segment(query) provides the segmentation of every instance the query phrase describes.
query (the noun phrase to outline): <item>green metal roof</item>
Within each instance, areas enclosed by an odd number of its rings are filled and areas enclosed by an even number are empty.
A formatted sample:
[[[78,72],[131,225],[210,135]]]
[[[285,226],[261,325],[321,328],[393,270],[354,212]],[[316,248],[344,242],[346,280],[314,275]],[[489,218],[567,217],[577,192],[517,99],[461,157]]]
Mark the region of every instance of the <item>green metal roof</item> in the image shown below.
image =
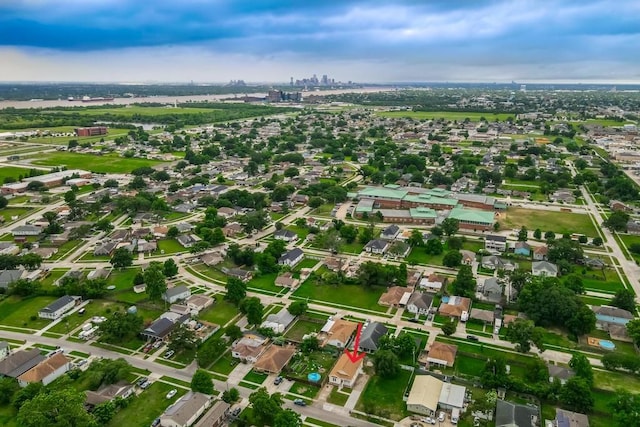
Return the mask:
[[[451,191],[445,189],[439,188],[430,188],[425,194],[433,195],[434,196],[445,197],[451,194]]]
[[[449,215],[449,218],[453,218],[463,222],[468,222],[484,224],[494,224],[494,213],[489,211],[485,211],[474,209],[468,209],[457,207],[452,209]]]
[[[403,190],[394,189],[377,187],[369,187],[362,190],[357,194],[360,196],[366,196],[376,198],[399,199],[403,198],[407,195],[407,191]]]
[[[453,199],[434,196],[427,194],[422,194],[420,195],[407,195],[403,200],[416,203],[420,203],[440,205],[445,205],[453,207],[459,204],[458,200]]]
[[[419,207],[415,208],[411,208],[409,209],[411,217],[414,218],[436,218],[437,214],[435,210],[429,208],[423,207]]]

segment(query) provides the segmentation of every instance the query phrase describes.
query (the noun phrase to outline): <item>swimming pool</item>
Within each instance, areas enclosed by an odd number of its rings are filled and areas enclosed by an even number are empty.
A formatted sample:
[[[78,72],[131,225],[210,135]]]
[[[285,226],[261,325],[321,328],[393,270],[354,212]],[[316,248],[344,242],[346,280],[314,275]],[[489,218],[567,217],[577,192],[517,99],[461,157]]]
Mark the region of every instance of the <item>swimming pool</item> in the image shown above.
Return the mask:
[[[615,345],[614,343],[608,340],[600,340],[599,342],[599,346],[604,349],[607,350],[614,350],[616,346]]]
[[[315,372],[308,374],[308,380],[312,382],[317,382],[321,379],[321,375],[319,373]]]

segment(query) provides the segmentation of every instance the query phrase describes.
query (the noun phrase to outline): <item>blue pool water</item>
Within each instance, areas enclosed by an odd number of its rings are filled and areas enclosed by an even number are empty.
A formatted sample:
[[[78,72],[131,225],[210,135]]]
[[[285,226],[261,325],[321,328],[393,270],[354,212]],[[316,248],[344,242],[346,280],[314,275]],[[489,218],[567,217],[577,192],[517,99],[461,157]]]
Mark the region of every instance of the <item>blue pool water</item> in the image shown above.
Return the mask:
[[[308,380],[312,382],[317,382],[321,379],[321,375],[319,373],[315,372],[308,374]]]
[[[608,340],[600,340],[599,342],[599,346],[604,349],[609,350],[614,350],[615,348],[615,344],[612,342]]]
[[[441,298],[441,302],[444,303],[448,303],[450,298],[448,297],[450,296],[444,296]]]

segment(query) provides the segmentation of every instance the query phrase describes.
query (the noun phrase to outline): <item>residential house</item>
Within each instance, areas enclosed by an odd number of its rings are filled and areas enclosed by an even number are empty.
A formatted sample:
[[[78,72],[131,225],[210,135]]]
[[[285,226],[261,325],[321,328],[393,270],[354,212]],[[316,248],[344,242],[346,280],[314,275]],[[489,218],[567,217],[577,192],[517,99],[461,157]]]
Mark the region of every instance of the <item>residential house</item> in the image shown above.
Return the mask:
[[[627,223],[626,225],[627,231],[629,234],[640,234],[640,221],[638,220],[630,219]]]
[[[186,233],[190,232],[195,229],[195,226],[187,222],[183,222],[175,225],[176,228],[178,229],[179,233]]]
[[[253,273],[250,271],[238,268],[232,268],[226,270],[225,273],[230,276],[238,278],[244,282],[251,280]]]
[[[16,378],[31,369],[45,359],[38,348],[34,348],[29,350],[21,350],[13,352],[0,361],[0,377],[4,376],[12,378]]]
[[[382,294],[379,299],[378,304],[383,306],[398,307],[396,306],[404,307],[408,301],[412,294],[411,289],[407,287],[394,286],[387,289],[387,291]]]
[[[400,232],[400,228],[397,225],[393,224],[388,226],[381,232],[380,238],[384,239],[391,240],[397,239],[396,238]]]
[[[104,268],[97,268],[97,269],[90,271],[87,275],[87,279],[91,280],[98,279],[106,279],[109,275],[111,271]]]
[[[342,354],[332,369],[329,374],[329,383],[340,388],[344,387],[353,388],[356,382],[358,377],[362,371],[363,359],[361,359],[354,363],[351,360],[347,354],[343,353]]]
[[[442,367],[452,367],[454,364],[458,348],[456,345],[443,343],[442,342],[434,341],[429,348],[426,359],[428,366],[434,365]]]
[[[172,405],[168,407],[160,417],[160,425],[163,427],[191,427],[202,414],[211,406],[212,400],[212,396],[197,392],[189,391]]]
[[[558,267],[554,264],[547,261],[534,261],[532,264],[532,276],[551,277],[557,277],[558,273]]]
[[[165,312],[148,327],[141,332],[141,335],[149,341],[163,341],[167,339],[174,328],[175,328],[190,318],[189,314],[181,315],[177,313]]]
[[[221,207],[217,209],[217,211],[218,215],[227,219],[231,218],[237,215],[237,210],[233,208],[227,207]]]
[[[494,251],[505,252],[507,248],[507,239],[505,236],[497,235],[486,235],[485,238],[485,249],[489,251]]]
[[[58,248],[54,247],[36,247],[38,248],[34,248],[29,252],[39,256],[43,259],[49,259],[58,252]]]
[[[165,226],[155,226],[152,231],[153,231],[153,236],[157,238],[165,238],[167,235],[169,227]]]
[[[14,228],[11,232],[14,237],[37,236],[41,234],[43,229],[42,227],[26,224],[27,225],[22,225]]]
[[[495,318],[495,314],[493,311],[482,309],[472,308],[469,315],[469,318],[485,323],[485,325],[493,325]]]
[[[106,385],[101,387],[96,391],[85,391],[86,397],[85,402],[85,406],[92,408],[98,405],[118,398],[125,399],[134,394],[134,386],[126,381],[122,380],[114,384]]]
[[[430,275],[421,279],[419,283],[419,287],[429,292],[436,293],[440,291],[447,282],[446,278],[435,273],[431,273]]]
[[[415,288],[419,283],[422,278],[423,273],[422,271],[414,270],[409,270],[407,273],[407,286],[413,288]]]
[[[20,249],[15,243],[11,242],[0,242],[0,255],[16,255],[20,253]]]
[[[515,243],[514,248],[514,254],[528,257],[531,253],[531,249],[530,245],[526,242],[523,242],[519,241]]]
[[[476,258],[476,254],[472,251],[466,250],[461,250],[458,252],[460,252],[462,256],[462,260],[461,261],[462,265],[472,265]]]
[[[363,326],[361,334],[359,346],[360,350],[369,353],[374,353],[378,348],[379,341],[381,337],[386,335],[388,331],[387,327],[383,323],[373,321]]]
[[[190,248],[196,241],[196,240],[192,235],[188,234],[182,234],[178,236],[177,235],[176,239],[182,246],[186,248]]]
[[[115,241],[125,241],[129,239],[131,235],[131,230],[129,229],[119,229],[115,231],[111,234],[110,238]]]
[[[211,253],[207,253],[200,256],[200,261],[202,262],[209,267],[214,266],[220,263],[224,260],[224,257],[221,252],[209,252]]]
[[[557,190],[549,196],[549,199],[554,202],[559,202],[573,204],[576,200],[572,190],[566,190],[560,189]]]
[[[295,248],[283,254],[278,260],[278,264],[290,267],[293,267],[299,263],[304,257],[304,252],[299,248]]]
[[[401,241],[393,241],[387,252],[387,257],[398,258],[404,258],[409,255],[411,250],[411,246],[405,242]]]
[[[165,293],[162,295],[162,299],[170,304],[172,304],[178,301],[187,299],[191,295],[191,291],[186,285],[180,285],[175,287],[167,289]]]
[[[529,427],[539,425],[540,417],[539,408],[533,405],[517,404],[499,399],[496,404],[495,421],[495,427]]]
[[[272,330],[277,334],[282,333],[292,324],[296,317],[292,314],[286,309],[282,309],[282,310],[275,314],[271,314],[267,316],[265,320],[261,325],[262,328],[268,328]]]
[[[220,400],[221,401],[216,401],[195,426],[196,427],[221,427],[226,425],[226,419],[228,415],[230,407],[230,404]]]
[[[118,246],[118,242],[114,241],[110,241],[102,244],[98,246],[94,249],[94,256],[111,256],[113,252],[116,248]]]
[[[248,362],[255,363],[260,355],[266,350],[267,339],[256,334],[246,333],[243,337],[234,343],[232,347],[232,357],[239,359],[244,362]]]
[[[182,213],[191,213],[195,210],[197,206],[193,204],[187,203],[181,203],[173,208],[175,212]]]
[[[12,269],[14,270],[4,270],[0,271],[0,289],[8,289],[9,285],[14,282],[22,278],[23,273],[24,275],[24,270]]]
[[[512,271],[518,268],[517,263],[511,261],[494,255],[482,257],[481,266],[486,269],[493,270],[501,270]]]
[[[381,239],[375,239],[370,241],[365,245],[364,250],[369,253],[382,255],[387,251],[390,246],[389,241]]]
[[[253,369],[259,372],[264,372],[274,374],[281,372],[297,351],[294,346],[284,347],[275,345],[271,345],[265,352],[260,355],[254,365]]]
[[[187,298],[185,302],[189,310],[192,315],[197,315],[202,311],[209,307],[213,304],[215,300],[209,296],[197,294],[196,295],[192,295]]]
[[[278,240],[282,240],[286,242],[293,242],[298,240],[298,236],[295,232],[282,228],[284,229],[277,230],[274,234],[274,239]]]
[[[610,209],[614,211],[631,212],[632,208],[624,203],[620,201],[616,200],[610,200],[609,205]]]
[[[463,321],[466,321],[469,315],[470,310],[471,306],[471,299],[465,297],[455,296],[450,296],[446,301],[444,300],[442,301],[438,310],[439,314],[443,316],[458,318]]]
[[[66,357],[62,352],[58,352],[53,355],[40,362],[35,366],[17,377],[18,382],[21,387],[25,387],[31,383],[41,383],[46,386],[67,372],[71,369],[71,360]]]
[[[533,260],[536,261],[542,261],[547,259],[548,250],[548,246],[539,246],[534,249],[533,254]]]
[[[78,296],[72,296],[66,295],[54,301],[42,309],[38,313],[38,317],[46,319],[55,320],[59,318],[64,314],[73,308],[82,299]]]
[[[603,330],[608,331],[611,326],[620,325],[626,326],[634,317],[633,314],[626,310],[610,306],[591,306],[596,316],[596,328]]]
[[[589,427],[589,419],[587,415],[566,410],[558,408],[556,408],[556,417],[553,421],[552,427]]]
[[[11,349],[8,342],[4,341],[0,341],[0,361],[4,359],[11,353]]]
[[[339,319],[334,320],[330,318],[325,324],[318,335],[318,338],[322,346],[328,345],[342,349],[342,348],[346,348],[357,329],[358,325],[357,323],[350,321]]]
[[[464,401],[466,393],[466,388],[461,386],[442,381],[437,378],[430,375],[416,375],[411,389],[407,398],[407,411],[429,416],[434,416],[438,408],[455,412],[459,412],[464,406]]]
[[[240,233],[242,232],[243,228],[241,224],[237,222],[227,224],[222,230],[225,237],[234,237]]]
[[[494,277],[490,277],[485,279],[483,283],[479,287],[478,292],[480,298],[486,301],[494,303],[499,303],[502,301],[503,291],[503,285],[499,278]]]
[[[433,296],[428,294],[418,292],[414,292],[409,299],[406,305],[406,309],[411,313],[419,315],[426,315],[430,312],[433,300]]]
[[[293,274],[290,272],[285,272],[276,277],[275,282],[274,282],[276,286],[284,287],[292,289],[298,286],[299,280],[293,277]]]
[[[553,382],[557,378],[560,382],[563,386],[571,377],[575,376],[575,372],[568,368],[551,364],[547,364],[548,371],[549,375],[549,382]]]

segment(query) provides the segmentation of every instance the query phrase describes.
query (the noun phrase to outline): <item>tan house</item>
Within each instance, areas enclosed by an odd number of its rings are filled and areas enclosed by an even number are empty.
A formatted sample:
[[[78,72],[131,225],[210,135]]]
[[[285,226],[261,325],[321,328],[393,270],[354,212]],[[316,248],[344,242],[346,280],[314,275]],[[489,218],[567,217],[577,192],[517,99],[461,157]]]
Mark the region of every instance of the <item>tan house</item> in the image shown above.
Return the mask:
[[[60,352],[42,361],[35,366],[18,377],[17,378],[18,382],[21,387],[25,387],[31,383],[41,383],[45,386],[52,382],[59,377],[67,372],[71,369],[71,360],[66,357],[62,352]]]
[[[257,360],[254,366],[254,370],[271,373],[279,373],[287,364],[296,352],[296,347],[282,347],[275,345],[271,345]]]
[[[429,365],[433,364],[444,367],[451,367],[454,365],[458,347],[455,345],[443,343],[436,341],[430,346],[426,360]]]
[[[335,320],[328,320],[321,330],[320,334],[318,336],[322,346],[329,345],[339,348],[345,348],[351,339],[351,338],[357,329],[357,323],[340,319]]]
[[[211,406],[212,396],[197,392],[190,391],[173,404],[167,408],[160,418],[160,424],[164,427],[191,427],[199,417]]]
[[[276,277],[275,281],[275,285],[277,286],[289,288],[294,288],[298,286],[299,280],[294,278],[292,273],[290,272],[286,272]]]
[[[362,372],[363,358],[354,363],[351,360],[347,354],[343,353],[334,366],[329,375],[329,383],[337,386],[341,388],[344,387],[352,388],[355,384],[359,374]]]
[[[455,296],[451,296],[447,302],[442,302],[438,310],[440,315],[445,316],[459,318],[465,322],[468,318],[471,305],[471,299],[465,297]]]
[[[197,314],[210,306],[214,303],[214,299],[205,295],[196,294],[190,296],[185,302],[189,310],[193,314]]]
[[[410,288],[406,287],[396,286],[388,288],[388,290],[380,296],[378,304],[384,306],[389,306],[393,307],[400,306],[406,304],[408,297],[404,298],[405,294],[411,295],[412,291]]]
[[[196,427],[220,427],[226,425],[225,420],[229,412],[230,406],[229,404],[223,401],[216,401],[195,426]]]

